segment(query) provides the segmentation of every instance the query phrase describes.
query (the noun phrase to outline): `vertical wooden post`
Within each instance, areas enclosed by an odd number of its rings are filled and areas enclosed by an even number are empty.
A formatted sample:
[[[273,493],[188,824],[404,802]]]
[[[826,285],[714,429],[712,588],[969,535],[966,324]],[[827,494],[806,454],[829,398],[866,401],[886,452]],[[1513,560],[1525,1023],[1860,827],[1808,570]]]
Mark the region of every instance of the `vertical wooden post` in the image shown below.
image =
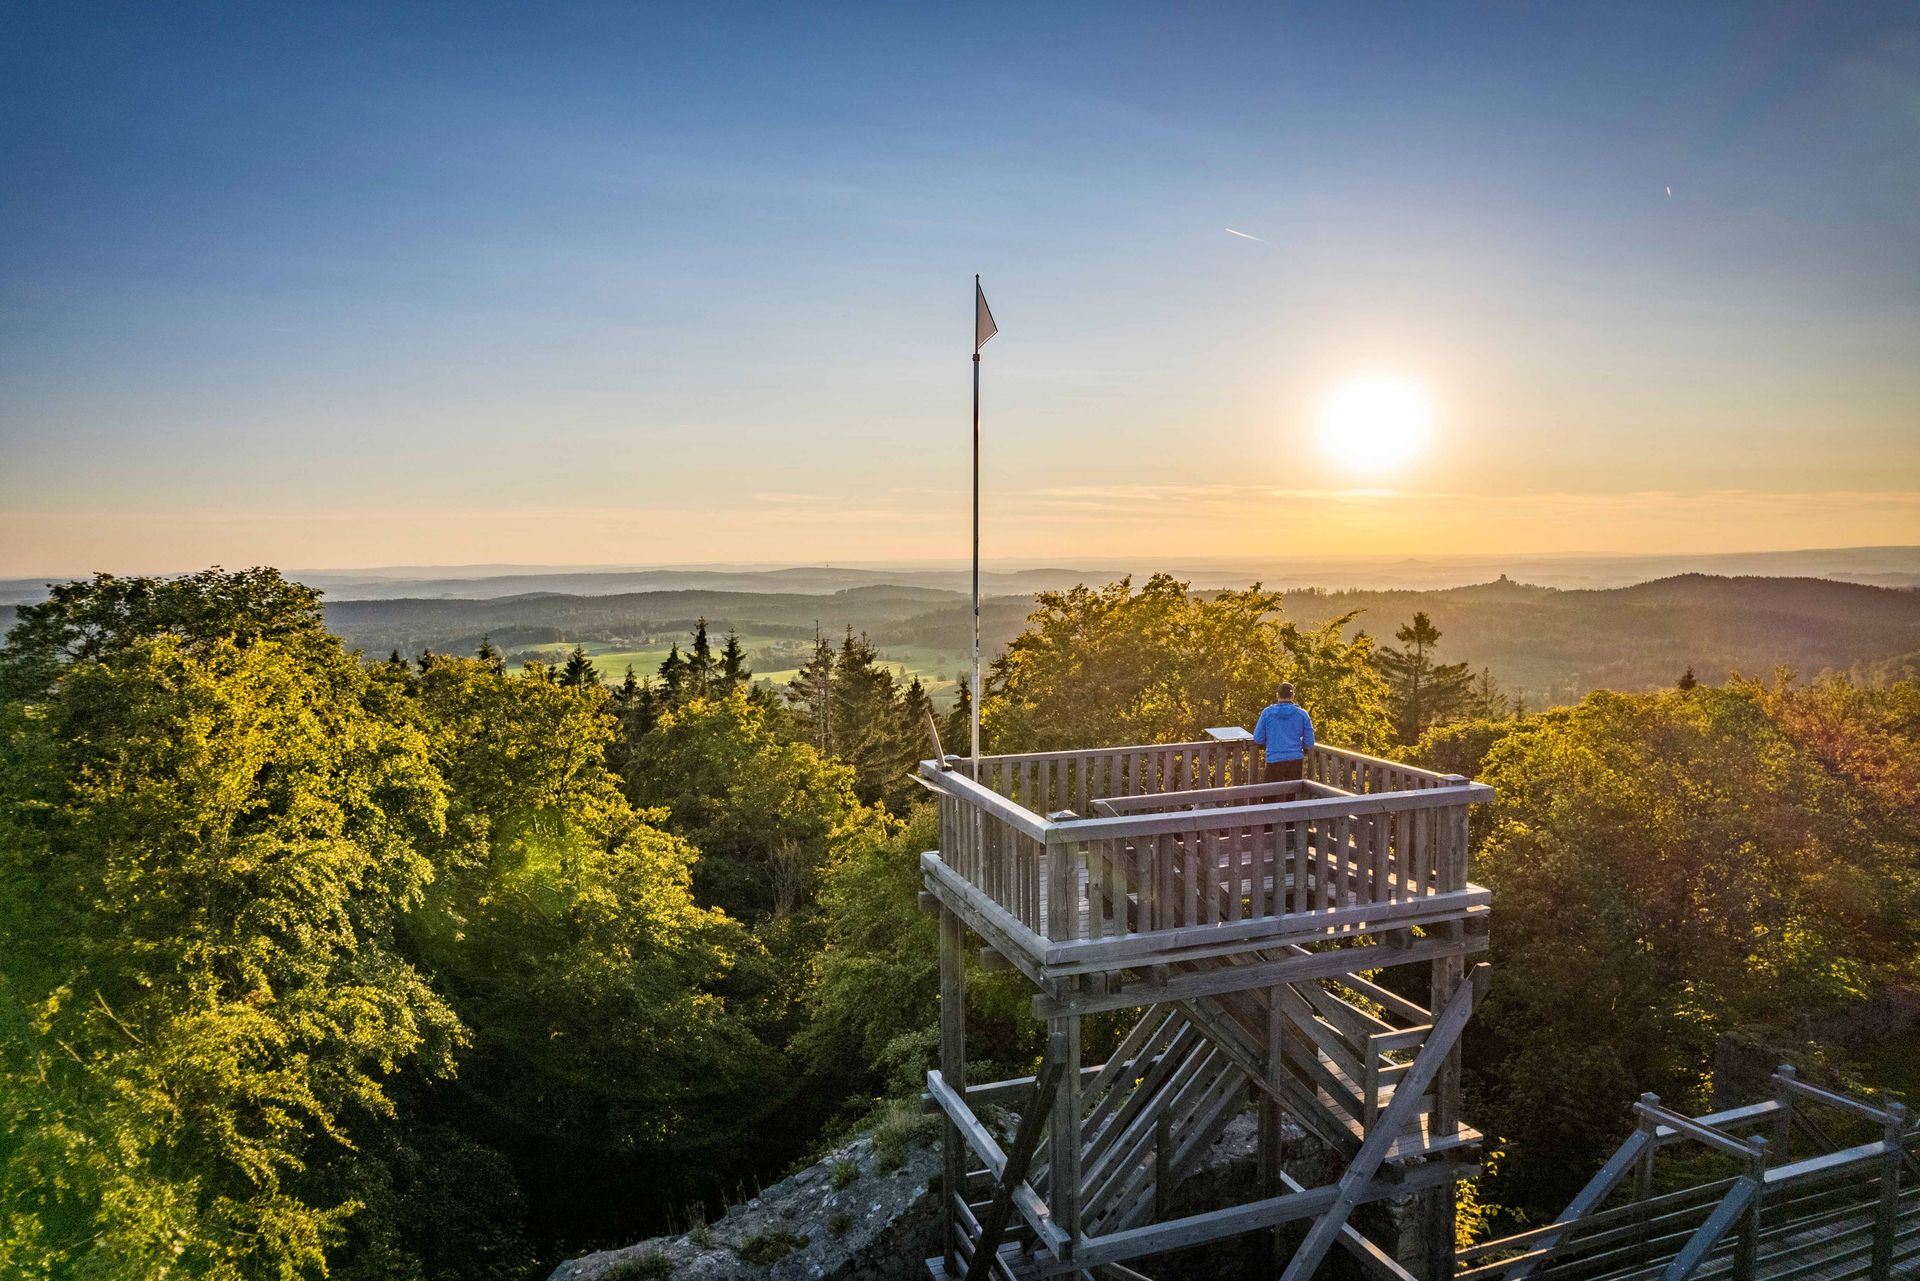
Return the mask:
[[[1065,1250],[1070,1253],[1080,1233],[1081,1134],[1081,1017],[1076,1015],[1049,1020],[1049,1056],[1064,1062],[1052,1110],[1049,1161],[1049,1205],[1054,1221],[1069,1238]]]
[[[1425,1193],[1426,1281],[1451,1281],[1454,1270],[1456,1199],[1456,1184],[1448,1180]],[[1460,1038],[1455,1039],[1434,1079],[1430,1130],[1436,1137],[1454,1135],[1460,1124],[1459,1096],[1461,1071]],[[1437,1013],[1446,1008],[1464,979],[1464,959],[1457,955],[1436,959],[1431,965],[1430,1008]],[[1453,937],[1462,929],[1458,922],[1449,922],[1439,928]]]
[[[1285,1153],[1283,1130],[1284,1114],[1276,1098],[1284,1068],[1284,1013],[1282,995],[1286,985],[1276,985],[1267,990],[1265,1069],[1268,1088],[1260,1092],[1259,1103],[1260,1138],[1259,1169],[1262,1197],[1282,1195]],[[1268,1233],[1270,1260],[1275,1272],[1285,1264],[1285,1230],[1277,1225]]]
[[[1170,1211],[1173,1173],[1173,1149],[1172,1118],[1170,1112],[1163,1108],[1156,1117],[1154,1134],[1155,1194],[1155,1220],[1165,1219]]]
[[[1883,1139],[1888,1149],[1882,1167],[1879,1203],[1875,1223],[1870,1278],[1874,1281],[1889,1281],[1899,1208],[1899,1184],[1904,1163],[1903,1141],[1907,1127],[1907,1109],[1896,1101],[1889,1105],[1883,1128]]]
[[[1755,1183],[1755,1192],[1752,1202],[1742,1219],[1735,1248],[1732,1273],[1733,1281],[1755,1281],[1757,1267],[1765,1184],[1764,1179],[1768,1155],[1768,1144],[1765,1137],[1756,1135],[1748,1138],[1747,1177]]]
[[[1054,942],[1074,938],[1077,927],[1077,909],[1078,887],[1068,838],[1051,833],[1044,851],[1047,873],[1047,923],[1046,936]]]
[[[1790,1162],[1791,1129],[1796,1097],[1791,1085],[1796,1077],[1796,1069],[1790,1064],[1782,1064],[1776,1069],[1774,1085],[1774,1098],[1780,1109],[1775,1119],[1773,1141],[1776,1162],[1783,1164]]]
[[[1659,1123],[1653,1118],[1643,1113],[1638,1117],[1637,1127],[1646,1137],[1647,1141],[1636,1162],[1634,1199],[1640,1206],[1634,1216],[1639,1226],[1637,1241],[1644,1248],[1650,1237],[1650,1213],[1645,1204],[1652,1197],[1654,1169],[1657,1146],[1653,1139]],[[1660,1098],[1656,1093],[1649,1092],[1641,1094],[1641,1102],[1651,1108],[1659,1106]]]
[[[940,910],[940,940],[939,961],[940,983],[940,1070],[948,1085],[965,1097],[964,927],[959,917],[943,904]],[[942,1208],[944,1262],[948,1278],[959,1278],[964,1270],[958,1250],[960,1227],[956,1202],[965,1202],[966,1152],[957,1128],[949,1120],[943,1130],[943,1170],[946,1201]]]

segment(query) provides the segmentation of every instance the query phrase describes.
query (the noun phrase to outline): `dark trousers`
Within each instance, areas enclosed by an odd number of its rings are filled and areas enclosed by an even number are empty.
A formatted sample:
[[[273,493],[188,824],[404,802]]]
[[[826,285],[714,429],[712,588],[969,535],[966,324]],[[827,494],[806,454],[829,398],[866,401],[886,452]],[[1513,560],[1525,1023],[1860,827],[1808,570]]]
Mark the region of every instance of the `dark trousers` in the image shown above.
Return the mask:
[[[1269,783],[1301,780],[1303,777],[1304,763],[1303,759],[1271,761],[1265,763],[1264,781]]]

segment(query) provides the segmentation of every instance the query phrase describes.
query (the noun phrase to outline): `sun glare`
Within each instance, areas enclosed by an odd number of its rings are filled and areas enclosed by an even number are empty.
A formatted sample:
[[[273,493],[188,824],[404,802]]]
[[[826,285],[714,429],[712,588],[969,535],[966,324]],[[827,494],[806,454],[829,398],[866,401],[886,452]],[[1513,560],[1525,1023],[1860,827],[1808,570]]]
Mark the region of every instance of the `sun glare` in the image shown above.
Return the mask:
[[[1334,389],[1323,404],[1319,418],[1319,439],[1328,458],[1353,470],[1368,472],[1397,470],[1409,464],[1424,447],[1433,427],[1434,411],[1425,389],[1416,382],[1389,375],[1369,375],[1353,378]]]

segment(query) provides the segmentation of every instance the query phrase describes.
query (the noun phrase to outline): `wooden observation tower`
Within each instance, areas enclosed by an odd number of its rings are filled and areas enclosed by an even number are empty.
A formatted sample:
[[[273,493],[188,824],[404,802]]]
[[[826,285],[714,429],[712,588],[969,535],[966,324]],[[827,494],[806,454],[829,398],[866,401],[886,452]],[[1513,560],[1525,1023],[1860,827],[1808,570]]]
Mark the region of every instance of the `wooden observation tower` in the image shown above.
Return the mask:
[[[941,921],[941,1057],[928,1091],[945,1118],[944,1254],[927,1262],[935,1278],[1093,1277],[1139,1281],[1155,1256],[1254,1232],[1269,1235],[1273,1276],[1305,1281],[1336,1247],[1356,1257],[1366,1275],[1404,1280],[1451,1275],[1454,1181],[1476,1172],[1480,1135],[1459,1117],[1459,1042],[1486,971],[1466,961],[1487,946],[1488,892],[1467,882],[1468,808],[1493,796],[1485,785],[1339,749],[1313,748],[1302,782],[1262,784],[1259,750],[1245,739],[983,757],[975,780],[965,758],[921,762],[920,775],[941,795],[941,849],[922,854],[924,888]],[[971,932],[986,959],[1016,968],[1034,985],[1033,1014],[1047,1023],[1046,1053],[1035,1078],[971,1086],[965,1079],[964,965]],[[1231,1119],[1252,1103],[1259,1116],[1257,1175],[1238,1202],[1182,1214],[1172,1196]],[[1404,1260],[1358,1227],[1354,1211],[1372,1201],[1413,1198],[1424,1221],[1422,1257]],[[1283,1137],[1298,1128],[1346,1160],[1337,1182],[1304,1187],[1283,1168]],[[1103,1064],[1084,1062],[1082,1021],[1120,1010],[1136,1019]],[[1019,1112],[1017,1133],[1000,1137],[980,1117],[988,1104]]]

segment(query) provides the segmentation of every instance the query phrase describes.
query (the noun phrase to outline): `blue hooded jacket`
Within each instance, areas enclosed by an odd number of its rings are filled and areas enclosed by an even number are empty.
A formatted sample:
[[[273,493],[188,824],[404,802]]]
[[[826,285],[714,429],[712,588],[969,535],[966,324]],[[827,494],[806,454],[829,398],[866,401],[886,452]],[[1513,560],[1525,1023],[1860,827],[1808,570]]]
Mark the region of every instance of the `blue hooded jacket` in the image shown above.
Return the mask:
[[[1265,760],[1272,762],[1300,760],[1315,743],[1314,729],[1311,716],[1295,702],[1270,704],[1260,715],[1253,731],[1254,741],[1265,748]]]

